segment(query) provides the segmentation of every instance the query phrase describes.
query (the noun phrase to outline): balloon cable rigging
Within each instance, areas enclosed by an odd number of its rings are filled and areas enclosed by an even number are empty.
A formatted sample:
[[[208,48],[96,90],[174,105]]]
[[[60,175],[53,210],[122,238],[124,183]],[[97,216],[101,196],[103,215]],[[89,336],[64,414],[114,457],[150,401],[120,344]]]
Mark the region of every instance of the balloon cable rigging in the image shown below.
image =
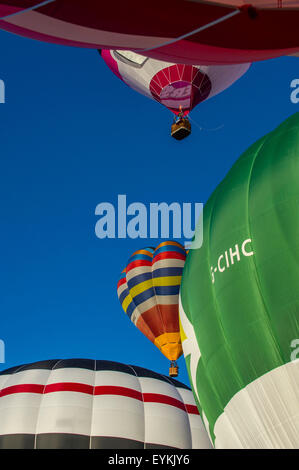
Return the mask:
[[[159,45],[144,49],[138,51],[144,53],[170,45],[194,35],[216,25],[225,21],[241,13],[241,9],[238,8],[232,12],[226,15],[200,27],[190,32],[184,34],[176,38],[170,40]]]
[[[188,115],[188,119],[194,124],[202,131],[217,131],[223,128],[224,126],[224,124],[222,124],[219,126],[215,128],[205,128],[201,126],[195,121],[194,122],[194,118],[193,120],[190,115]]]
[[[41,2],[36,5],[18,11],[7,15],[0,18],[0,20],[5,20],[12,17],[25,13],[29,11],[32,11],[47,5],[48,4],[55,2],[57,0],[46,0],[42,2]]]

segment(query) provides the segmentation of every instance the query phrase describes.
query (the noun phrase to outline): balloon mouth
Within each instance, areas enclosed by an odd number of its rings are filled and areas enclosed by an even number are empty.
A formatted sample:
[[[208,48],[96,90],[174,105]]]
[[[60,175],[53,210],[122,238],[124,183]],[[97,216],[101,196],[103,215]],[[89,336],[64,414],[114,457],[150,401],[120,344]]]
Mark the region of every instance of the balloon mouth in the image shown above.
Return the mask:
[[[188,108],[182,108],[178,110],[175,108],[167,108],[177,117],[179,116],[188,118],[187,117],[189,114],[191,110],[188,106]]]
[[[149,87],[152,97],[166,107],[175,114],[182,112],[186,115],[197,105],[209,97],[212,89],[212,83],[210,78],[207,74],[203,72],[197,67],[188,65],[176,64],[162,69],[153,76],[150,82]]]
[[[178,331],[173,333],[165,333],[161,335],[156,338],[154,343],[162,353],[165,357],[171,361],[175,361],[182,355],[183,351],[182,349],[180,333]]]

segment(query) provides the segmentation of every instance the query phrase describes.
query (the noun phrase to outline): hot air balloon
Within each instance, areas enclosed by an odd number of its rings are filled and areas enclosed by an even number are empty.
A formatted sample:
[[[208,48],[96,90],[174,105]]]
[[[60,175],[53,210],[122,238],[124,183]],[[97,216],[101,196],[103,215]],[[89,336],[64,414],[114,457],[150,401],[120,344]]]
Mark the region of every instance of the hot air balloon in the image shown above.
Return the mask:
[[[65,45],[101,49],[129,49],[147,56],[176,63],[227,64],[257,61],[299,52],[298,24],[299,20],[299,0],[253,0],[248,4],[247,0],[162,0],[151,0],[150,4],[137,0],[99,2],[92,0],[0,0],[0,28],[16,34],[47,42]]]
[[[171,362],[169,373],[173,377],[178,375],[178,369],[176,361],[182,354],[182,350],[179,326],[178,305],[179,291],[182,272],[186,257],[186,251],[180,243],[173,241],[164,241],[155,248],[147,248],[136,251],[130,258],[126,267],[121,274],[117,287],[117,293],[122,307],[126,314],[136,326]]]
[[[7,449],[55,449],[90,449],[211,448],[211,444],[203,425],[189,387],[177,381],[143,368],[110,361],[83,359],[58,359],[42,361],[15,367],[0,372],[0,449]]]
[[[117,50],[113,51],[102,49],[101,54],[105,62],[112,71],[131,88],[144,95],[161,103],[178,117],[172,127],[172,136],[179,140],[190,134],[191,126],[187,118],[189,113],[196,105],[218,94],[230,86],[248,70],[250,64],[242,64],[226,66],[208,66],[175,64],[148,58],[130,51]]]
[[[299,223],[298,212],[299,190],[298,180],[299,168],[299,112],[248,149],[234,165],[212,195],[204,208],[203,246],[189,251],[182,278],[180,315],[182,343],[188,370],[194,393],[204,421],[216,448],[299,448],[299,397],[298,393],[299,365],[297,358],[299,339],[299,243]]]

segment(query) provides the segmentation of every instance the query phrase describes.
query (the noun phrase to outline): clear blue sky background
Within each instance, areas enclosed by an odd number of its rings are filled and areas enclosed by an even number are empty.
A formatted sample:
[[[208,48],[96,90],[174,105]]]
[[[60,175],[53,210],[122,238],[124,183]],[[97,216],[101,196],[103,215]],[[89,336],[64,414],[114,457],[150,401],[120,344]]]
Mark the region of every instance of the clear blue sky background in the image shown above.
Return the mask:
[[[227,91],[199,106],[190,115],[203,128],[223,127],[217,131],[202,131],[194,125],[192,136],[181,142],[174,141],[168,134],[172,118],[170,112],[157,103],[137,94],[112,75],[96,51],[71,48],[41,43],[0,31],[0,77],[6,84],[6,103],[0,105],[0,177],[1,233],[0,308],[1,314],[0,337],[5,343],[6,363],[0,365],[1,369],[24,363],[53,358],[81,357],[113,360],[142,366],[167,374],[168,362],[160,353],[134,326],[123,313],[116,294],[116,286],[119,275],[131,253],[141,247],[158,244],[160,240],[98,240],[94,231],[97,218],[93,212],[99,202],[116,202],[118,194],[126,194],[129,202],[205,202],[241,153],[252,143],[299,109],[290,100],[290,81],[299,77],[299,59],[285,58],[254,64],[246,75]],[[179,361],[181,381],[188,382],[183,357]]]

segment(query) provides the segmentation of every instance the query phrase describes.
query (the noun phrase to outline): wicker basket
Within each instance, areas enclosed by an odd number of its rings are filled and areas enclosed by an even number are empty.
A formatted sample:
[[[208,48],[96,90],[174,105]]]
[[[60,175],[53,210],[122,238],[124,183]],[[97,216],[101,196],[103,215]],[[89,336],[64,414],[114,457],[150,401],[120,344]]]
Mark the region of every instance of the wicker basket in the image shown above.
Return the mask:
[[[184,118],[179,121],[175,123],[171,126],[171,136],[177,140],[181,140],[185,138],[189,135],[191,134],[191,125],[188,119]]]

